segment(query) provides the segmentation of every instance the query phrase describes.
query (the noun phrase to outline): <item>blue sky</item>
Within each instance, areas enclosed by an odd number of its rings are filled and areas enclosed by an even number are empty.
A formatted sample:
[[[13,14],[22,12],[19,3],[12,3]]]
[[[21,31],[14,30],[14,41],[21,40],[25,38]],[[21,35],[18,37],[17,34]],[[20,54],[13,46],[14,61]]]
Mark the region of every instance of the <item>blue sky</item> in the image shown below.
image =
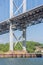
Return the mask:
[[[27,36],[27,40],[32,41],[40,42],[43,43],[43,23],[39,24],[38,24],[27,28],[27,32],[25,33],[27,33],[26,38]],[[9,13],[10,15],[9,11],[10,13],[9,9],[10,11],[10,0],[0,0],[0,22],[5,20],[9,18],[10,17]],[[43,5],[43,0],[27,0],[27,10],[30,10],[41,5]],[[9,42],[9,33],[2,35],[0,35],[0,43],[4,43]],[[22,0],[14,0],[17,6],[21,6],[20,5],[22,2]],[[17,31],[14,32],[16,36],[21,35],[22,32],[21,32],[17,30]],[[14,8],[14,13],[16,10],[14,6]],[[21,11],[22,13],[22,8]],[[17,14],[16,13],[16,15],[17,15]],[[14,40],[15,42],[15,39]]]

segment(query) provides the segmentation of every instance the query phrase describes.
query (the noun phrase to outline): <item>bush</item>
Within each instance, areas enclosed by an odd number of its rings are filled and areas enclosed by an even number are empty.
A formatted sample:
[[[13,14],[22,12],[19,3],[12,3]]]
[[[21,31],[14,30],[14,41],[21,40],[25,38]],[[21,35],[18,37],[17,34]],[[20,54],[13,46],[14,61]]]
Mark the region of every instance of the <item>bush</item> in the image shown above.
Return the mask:
[[[14,50],[22,50],[22,48],[21,43],[17,43],[17,44],[18,45],[14,46]]]

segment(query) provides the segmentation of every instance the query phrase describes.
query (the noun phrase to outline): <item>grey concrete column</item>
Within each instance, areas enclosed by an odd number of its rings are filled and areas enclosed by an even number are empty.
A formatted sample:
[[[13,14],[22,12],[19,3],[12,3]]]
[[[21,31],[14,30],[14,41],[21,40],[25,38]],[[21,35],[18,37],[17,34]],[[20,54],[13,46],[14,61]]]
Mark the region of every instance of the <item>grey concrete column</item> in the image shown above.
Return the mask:
[[[13,34],[12,23],[10,21],[10,28],[9,32],[10,38],[10,46],[9,50],[12,51],[13,51]],[[13,16],[13,0],[10,0],[10,18],[14,17]]]
[[[12,51],[13,51],[13,33],[12,24],[10,22],[10,32],[9,30],[10,34],[10,46],[9,50]]]
[[[23,31],[23,50],[26,50],[26,28],[24,28]]]

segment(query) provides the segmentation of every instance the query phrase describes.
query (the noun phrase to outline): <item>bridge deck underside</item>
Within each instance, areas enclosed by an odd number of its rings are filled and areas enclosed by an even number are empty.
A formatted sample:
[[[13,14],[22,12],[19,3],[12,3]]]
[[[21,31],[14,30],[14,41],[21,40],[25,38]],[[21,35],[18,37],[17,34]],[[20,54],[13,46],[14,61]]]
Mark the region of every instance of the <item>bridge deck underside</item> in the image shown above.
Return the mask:
[[[12,17],[12,18],[2,22],[0,22],[0,35],[5,33],[9,32],[10,24],[11,23],[12,23],[12,27],[14,30],[18,30],[16,29],[21,30],[22,30],[22,29],[32,25],[38,24],[42,22],[41,20],[43,19],[43,5],[41,6],[29,11],[19,15],[15,17]]]

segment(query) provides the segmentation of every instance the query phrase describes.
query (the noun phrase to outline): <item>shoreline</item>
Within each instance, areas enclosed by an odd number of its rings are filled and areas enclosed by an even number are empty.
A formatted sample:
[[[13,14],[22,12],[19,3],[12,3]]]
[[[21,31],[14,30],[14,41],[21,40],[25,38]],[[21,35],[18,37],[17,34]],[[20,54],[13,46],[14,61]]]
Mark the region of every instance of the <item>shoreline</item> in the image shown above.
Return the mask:
[[[12,51],[14,52],[10,51],[5,53],[0,54],[0,58],[32,58],[43,57],[43,53],[28,53],[25,51]]]

